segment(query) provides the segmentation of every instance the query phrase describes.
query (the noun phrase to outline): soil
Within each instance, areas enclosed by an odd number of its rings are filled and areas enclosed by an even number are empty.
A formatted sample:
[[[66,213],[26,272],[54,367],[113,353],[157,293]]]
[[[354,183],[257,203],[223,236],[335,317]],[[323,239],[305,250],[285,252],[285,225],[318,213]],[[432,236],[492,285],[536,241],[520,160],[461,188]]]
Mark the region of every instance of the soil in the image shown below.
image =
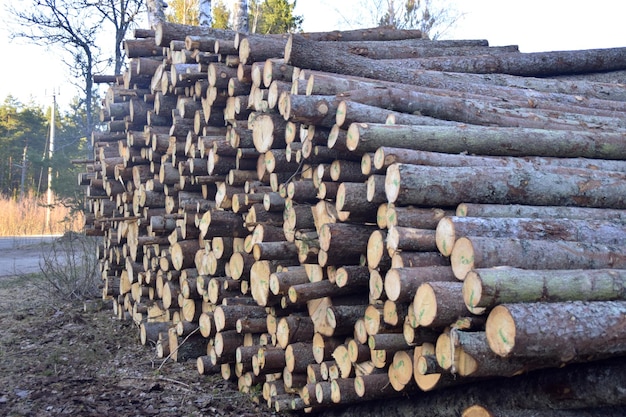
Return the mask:
[[[35,274],[0,277],[0,415],[5,416],[189,416],[277,416],[262,402],[258,405],[249,394],[239,393],[235,382],[225,381],[220,375],[202,376],[198,372],[194,361],[178,363],[155,358],[154,349],[140,344],[138,327],[131,321],[118,321],[109,308],[94,312],[85,312],[81,302],[58,302],[51,298],[41,274]]]

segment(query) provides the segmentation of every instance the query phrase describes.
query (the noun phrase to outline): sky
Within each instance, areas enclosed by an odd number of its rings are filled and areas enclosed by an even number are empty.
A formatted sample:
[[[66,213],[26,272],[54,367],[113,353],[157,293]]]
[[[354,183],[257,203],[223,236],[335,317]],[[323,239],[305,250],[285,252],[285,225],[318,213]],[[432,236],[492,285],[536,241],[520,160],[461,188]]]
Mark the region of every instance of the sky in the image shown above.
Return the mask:
[[[445,33],[442,39],[487,39],[492,46],[518,45],[521,52],[619,47],[626,46],[626,26],[623,22],[626,11],[626,1],[615,0],[531,0],[447,0],[462,16],[453,30]],[[0,62],[0,100],[4,101],[9,93],[24,103],[32,102],[41,106],[50,106],[53,92],[57,94],[57,101],[62,108],[67,108],[68,104],[77,93],[75,87],[68,83],[66,69],[54,53],[19,40],[10,40],[5,23],[1,24],[7,17],[5,6],[10,0],[0,0],[0,54],[3,58]],[[362,22],[367,21],[362,6],[364,0],[297,0],[295,14],[304,16],[303,31],[345,30],[363,27]]]

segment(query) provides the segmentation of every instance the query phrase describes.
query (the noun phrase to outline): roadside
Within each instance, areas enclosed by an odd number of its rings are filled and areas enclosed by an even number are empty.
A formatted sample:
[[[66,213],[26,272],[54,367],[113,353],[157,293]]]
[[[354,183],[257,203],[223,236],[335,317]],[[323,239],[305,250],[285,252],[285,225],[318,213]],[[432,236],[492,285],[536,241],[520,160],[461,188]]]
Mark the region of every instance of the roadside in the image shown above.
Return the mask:
[[[47,235],[43,236],[22,236],[0,237],[0,278],[40,272],[40,262],[43,256],[43,249],[60,236],[61,235]]]
[[[42,247],[32,242],[22,242],[11,250],[8,244],[1,249],[0,312],[0,416],[58,416],[72,414],[78,416],[204,416],[272,416],[277,415],[262,404],[254,404],[249,395],[238,392],[236,382],[224,381],[220,375],[204,376],[198,374],[194,360],[185,363],[165,362],[155,357],[155,349],[140,345],[138,327],[131,321],[118,321],[108,309],[96,312],[84,312],[82,303],[56,303],[46,288],[45,281],[38,271]],[[26,274],[16,274],[12,271],[30,272]]]

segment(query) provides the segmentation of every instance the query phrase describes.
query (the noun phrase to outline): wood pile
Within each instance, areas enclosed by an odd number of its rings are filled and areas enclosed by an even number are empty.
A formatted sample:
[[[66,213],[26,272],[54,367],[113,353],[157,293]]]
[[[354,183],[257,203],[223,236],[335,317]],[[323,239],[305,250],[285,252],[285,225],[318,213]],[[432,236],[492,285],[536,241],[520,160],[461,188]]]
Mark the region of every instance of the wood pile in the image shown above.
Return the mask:
[[[625,85],[556,78],[562,74],[582,74],[626,69],[626,48],[522,54],[515,47],[495,48],[480,40],[436,41],[421,39],[419,31],[380,29],[278,36],[243,35],[234,32],[165,23],[125,41],[129,69],[110,86],[99,117],[107,129],[92,133],[95,162],[78,180],[87,187],[87,233],[104,237],[99,255],[105,296],[113,298],[115,315],[140,324],[141,343],[155,348],[159,357],[181,361],[194,359],[200,374],[219,373],[247,392],[261,384],[263,399],[274,409],[316,411],[364,401],[414,396],[415,407],[432,407],[431,415],[486,416],[560,409],[610,411],[626,405],[623,359],[626,349],[626,94]],[[563,391],[572,388],[568,403],[549,396],[550,382],[537,382],[535,370],[556,368]],[[524,402],[498,402],[500,377],[514,377]],[[435,411],[435,403],[461,385],[494,394],[459,396]],[[582,371],[600,375],[578,388]],[[602,395],[593,393],[609,385],[616,388]]]

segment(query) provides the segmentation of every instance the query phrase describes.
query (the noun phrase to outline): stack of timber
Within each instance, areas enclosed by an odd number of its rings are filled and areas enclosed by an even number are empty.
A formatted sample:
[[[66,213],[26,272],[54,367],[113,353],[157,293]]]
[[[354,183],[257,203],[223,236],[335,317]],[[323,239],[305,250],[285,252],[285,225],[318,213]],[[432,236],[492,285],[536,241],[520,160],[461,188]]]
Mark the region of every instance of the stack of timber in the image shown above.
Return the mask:
[[[415,411],[435,416],[572,415],[579,412],[624,414],[626,331],[626,86],[588,81],[584,75],[626,69],[626,48],[523,54],[514,47],[491,47],[483,40],[435,41],[421,39],[420,32],[385,28],[278,36],[245,35],[229,31],[164,23],[125,41],[129,70],[110,84],[100,116],[105,130],[92,133],[95,161],[78,180],[87,187],[87,233],[104,237],[99,253],[105,298],[113,298],[116,317],[134,320],[140,327],[141,342],[165,359],[194,360],[200,374],[220,373],[246,393],[261,384],[263,399],[276,410],[334,411],[332,407],[408,396]]]

